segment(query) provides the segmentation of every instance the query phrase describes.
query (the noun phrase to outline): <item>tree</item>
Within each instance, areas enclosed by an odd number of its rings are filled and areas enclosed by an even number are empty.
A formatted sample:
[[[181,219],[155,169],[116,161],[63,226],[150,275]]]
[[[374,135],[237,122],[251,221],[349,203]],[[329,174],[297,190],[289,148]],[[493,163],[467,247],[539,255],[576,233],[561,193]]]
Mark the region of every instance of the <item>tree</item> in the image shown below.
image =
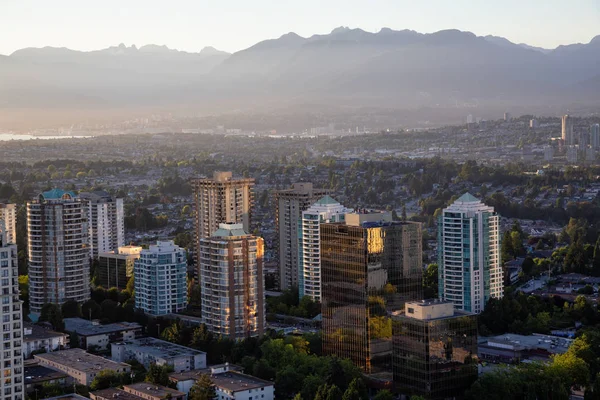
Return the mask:
[[[501,244],[501,254],[502,262],[506,262],[513,259],[514,257],[515,250],[513,246],[513,242],[511,237],[511,233],[510,231],[506,231],[503,236],[503,238]]]
[[[374,400],[393,400],[394,398],[393,394],[388,390],[385,389],[378,391],[374,398]]]
[[[216,397],[216,393],[214,385],[209,375],[202,374],[198,380],[194,384],[191,388],[188,396],[188,400],[212,400]]]
[[[118,385],[122,383],[123,376],[112,370],[100,370],[96,375],[96,376],[90,385],[90,389],[94,391],[105,389],[111,387]]]
[[[88,319],[97,319],[101,317],[101,310],[100,306],[93,300],[91,299],[82,304],[81,309],[81,313],[83,318]]]
[[[47,303],[42,306],[41,313],[39,320],[48,322],[52,325],[55,330],[62,331],[64,330],[64,325],[63,316],[60,308],[57,304]]]
[[[160,366],[154,363],[153,362],[148,369],[146,376],[145,381],[155,384],[165,386],[169,386],[170,381],[168,374],[173,371],[173,368],[167,365]]]
[[[64,318],[68,318],[81,317],[81,310],[78,302],[74,300],[68,300],[63,304],[61,308],[62,314]]]
[[[368,392],[366,386],[361,378],[354,378],[350,383],[344,394],[342,398],[344,400],[368,400]]]
[[[522,270],[525,275],[529,276],[532,274],[533,268],[535,264],[533,259],[530,257],[526,257],[522,265]]]
[[[423,276],[424,298],[429,299],[438,297],[438,265],[435,263],[433,263],[428,265],[424,272]]]

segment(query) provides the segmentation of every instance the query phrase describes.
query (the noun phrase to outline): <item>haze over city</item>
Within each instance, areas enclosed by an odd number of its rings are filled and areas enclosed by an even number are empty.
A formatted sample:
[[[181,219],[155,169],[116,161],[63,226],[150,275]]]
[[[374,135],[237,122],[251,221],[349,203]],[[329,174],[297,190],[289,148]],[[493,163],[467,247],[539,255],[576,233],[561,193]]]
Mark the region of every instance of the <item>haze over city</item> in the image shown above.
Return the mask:
[[[139,0],[102,2],[5,0],[0,2],[0,311],[2,322],[0,400],[411,400],[600,399],[600,3],[596,1],[407,1],[231,1],[215,2]]]

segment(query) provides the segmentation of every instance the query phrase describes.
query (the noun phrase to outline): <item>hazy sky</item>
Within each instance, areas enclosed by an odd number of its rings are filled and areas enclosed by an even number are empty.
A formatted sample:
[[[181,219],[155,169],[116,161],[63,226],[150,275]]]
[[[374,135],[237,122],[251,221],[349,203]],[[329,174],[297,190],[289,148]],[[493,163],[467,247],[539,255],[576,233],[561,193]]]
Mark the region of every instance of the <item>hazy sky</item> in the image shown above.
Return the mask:
[[[52,46],[84,50],[98,49],[121,43],[141,45],[151,43],[160,44],[186,51],[198,51],[206,45],[231,52],[248,47],[259,41],[293,31],[303,36],[328,32],[338,26],[358,27],[368,31],[377,31],[383,27],[430,32],[451,28],[471,31],[479,35],[491,34],[505,37],[512,41],[553,48],[560,44],[579,42],[588,43],[592,37],[600,34],[600,0],[261,0],[0,0],[0,54],[9,54],[18,48]]]

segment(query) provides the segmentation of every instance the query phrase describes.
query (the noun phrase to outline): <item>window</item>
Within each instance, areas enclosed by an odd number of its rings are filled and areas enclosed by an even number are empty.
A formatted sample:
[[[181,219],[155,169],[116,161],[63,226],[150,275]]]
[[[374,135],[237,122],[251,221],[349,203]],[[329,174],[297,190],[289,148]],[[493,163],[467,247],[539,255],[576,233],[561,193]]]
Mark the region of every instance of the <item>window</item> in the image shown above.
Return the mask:
[[[409,312],[407,313],[414,314],[414,309],[409,307],[407,310]]]

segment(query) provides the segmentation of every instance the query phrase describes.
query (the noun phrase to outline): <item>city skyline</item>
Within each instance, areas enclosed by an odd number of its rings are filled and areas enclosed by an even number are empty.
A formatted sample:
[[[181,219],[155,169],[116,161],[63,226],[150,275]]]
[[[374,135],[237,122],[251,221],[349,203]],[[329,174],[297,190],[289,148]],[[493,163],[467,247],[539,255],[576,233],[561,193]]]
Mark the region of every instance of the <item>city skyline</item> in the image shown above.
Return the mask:
[[[235,1],[199,7],[190,1],[179,1],[176,7],[166,7],[139,1],[128,2],[126,7],[113,0],[96,7],[69,0],[62,0],[49,6],[31,0],[18,2],[3,2],[0,6],[1,23],[0,35],[11,37],[11,41],[0,44],[0,54],[8,55],[20,48],[53,46],[85,51],[101,49],[122,43],[138,45],[157,44],[185,51],[196,52],[207,46],[230,52],[242,50],[260,41],[278,37],[289,32],[294,32],[302,36],[327,33],[339,25],[375,32],[385,27],[398,30],[407,29],[427,33],[448,29],[456,29],[472,32],[480,36],[491,35],[504,37],[514,42],[547,48],[574,43],[587,43],[599,33],[596,28],[600,11],[600,4],[591,0],[580,1],[577,7],[557,0],[520,3],[514,0],[493,4],[478,4],[465,0],[454,2],[438,0],[431,4],[417,4],[405,1],[397,2],[385,1],[375,7],[359,1],[346,2],[332,1],[325,4],[309,1],[298,7],[265,1],[250,3]],[[513,23],[504,24],[507,17]],[[257,13],[261,8],[268,12]],[[517,7],[520,13],[512,12]]]

